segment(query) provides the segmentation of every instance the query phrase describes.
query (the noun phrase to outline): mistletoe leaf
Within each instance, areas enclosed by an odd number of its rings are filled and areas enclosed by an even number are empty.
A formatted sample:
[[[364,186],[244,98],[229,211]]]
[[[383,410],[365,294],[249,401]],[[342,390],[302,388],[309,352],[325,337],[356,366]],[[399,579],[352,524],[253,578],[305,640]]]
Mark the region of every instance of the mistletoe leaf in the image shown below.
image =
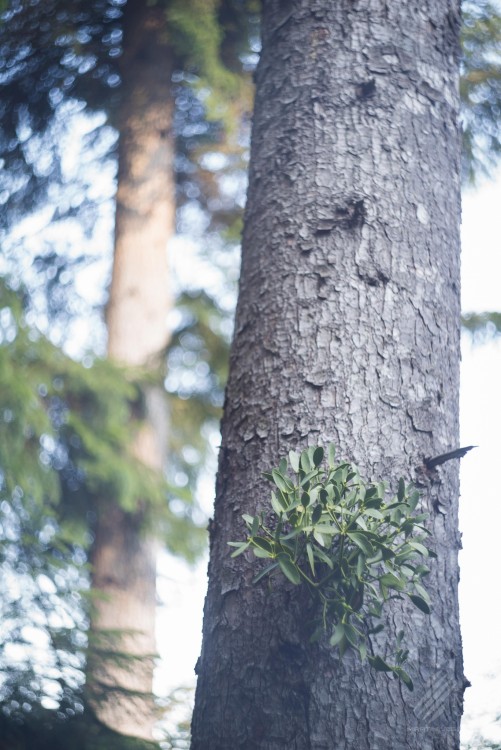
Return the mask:
[[[281,570],[288,579],[290,581],[295,585],[299,585],[301,581],[301,577],[299,572],[296,566],[291,559],[287,554],[279,554],[277,559]]]
[[[416,565],[415,560],[418,555],[429,558],[437,557],[423,542],[430,533],[426,528],[427,513],[413,515],[420,499],[419,492],[400,478],[396,495],[387,502],[389,482],[365,483],[356,467],[348,462],[335,464],[335,446],[328,446],[328,471],[320,469],[325,456],[323,446],[311,447],[301,452],[289,451],[288,458],[280,459],[278,467],[262,475],[276,486],[271,495],[271,512],[243,516],[247,529],[247,540],[230,543],[235,558],[251,546],[256,557],[272,559],[254,578],[255,583],[276,572],[295,586],[302,585],[309,590],[317,610],[312,619],[312,640],[318,640],[323,632],[330,630],[330,646],[338,649],[341,657],[351,648],[375,670],[391,674],[412,691],[412,678],[401,666],[409,655],[400,632],[392,649],[394,661],[378,655],[369,655],[370,638],[384,630],[383,624],[373,625],[393,604],[393,600],[407,597],[423,614],[430,614],[430,596],[421,582],[430,570],[424,565]],[[294,484],[287,473],[289,465],[297,477]]]

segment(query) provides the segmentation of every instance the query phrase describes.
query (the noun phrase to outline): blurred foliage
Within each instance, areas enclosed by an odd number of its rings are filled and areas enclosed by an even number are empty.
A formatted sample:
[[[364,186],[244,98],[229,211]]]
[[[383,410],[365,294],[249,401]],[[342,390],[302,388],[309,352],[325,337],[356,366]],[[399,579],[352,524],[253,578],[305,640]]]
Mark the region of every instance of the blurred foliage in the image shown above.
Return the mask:
[[[20,294],[9,287],[5,281],[0,283],[0,368],[2,387],[0,394],[0,461],[2,490],[9,495],[18,492],[40,506],[56,510],[61,524],[87,523],[94,503],[112,502],[127,512],[135,512],[139,498],[148,503],[156,528],[163,527],[165,544],[173,551],[191,557],[199,547],[189,512],[184,515],[171,513],[166,481],[134,457],[130,449],[132,439],[145,415],[144,392],[157,378],[161,383],[161,375],[126,369],[106,360],[86,357],[82,363],[74,361],[27,323]]]
[[[162,736],[160,743],[161,750],[189,750],[191,739],[191,721],[193,709],[194,697],[194,688],[179,687],[170,693],[165,702],[165,711],[159,729]]]
[[[472,741],[462,744],[461,745],[461,750],[501,750],[501,743],[488,740],[484,738],[480,735],[476,735]]]
[[[192,291],[182,294],[175,308],[179,314],[179,322],[173,333],[167,354],[167,377],[165,383],[167,389],[170,419],[170,446],[168,475],[175,494],[185,502],[190,500],[190,495],[199,475],[201,465],[206,465],[211,452],[210,436],[217,434],[222,411],[224,387],[226,382],[229,350],[229,340],[221,326],[227,315],[205,291]]]
[[[85,358],[82,364],[72,360],[26,322],[26,294],[0,282],[0,562],[4,585],[0,602],[0,713],[16,725],[37,715],[66,721],[78,717],[84,707],[84,672],[88,643],[86,632],[92,597],[89,591],[87,556],[98,503],[113,502],[129,512],[136,512],[139,497],[144,511],[147,497],[146,521],[170,551],[192,560],[205,546],[204,518],[193,505],[193,494],[177,489],[131,456],[130,441],[144,415],[143,391],[152,384],[152,375],[128,371],[104,360]],[[201,398],[209,398],[210,380],[208,371],[205,394],[201,388]],[[51,712],[43,707],[49,701]]]
[[[495,338],[501,334],[501,313],[497,312],[493,312],[473,313],[464,313],[461,320],[463,329],[471,334],[474,342],[479,343],[484,343]]]
[[[170,31],[173,49],[185,63],[183,67],[197,71],[203,71],[202,76],[196,81],[198,90],[208,87],[208,95],[204,101],[209,118],[224,122],[231,130],[235,129],[236,123],[234,117],[227,117],[226,109],[234,98],[238,98],[244,79],[234,74],[231,69],[239,59],[238,52],[244,51],[242,43],[247,44],[246,23],[247,17],[239,11],[235,4],[221,4],[220,0],[170,0],[166,5],[167,27]],[[228,45],[224,63],[221,56],[221,49],[225,39],[226,30],[240,42],[236,50]]]
[[[8,0],[0,17],[0,166],[0,239],[4,256],[0,258],[0,275],[10,274],[29,288],[31,304],[53,339],[61,342],[73,331],[67,316],[77,319],[89,314],[79,299],[77,273],[99,264],[101,279],[110,267],[113,203],[117,164],[117,120],[124,74],[122,58],[123,26],[127,4],[122,0]],[[259,3],[253,0],[158,0],[165,9],[166,31],[172,43],[175,65],[172,81],[178,207],[197,204],[208,221],[207,231],[218,232],[239,221],[242,213],[234,198],[235,174],[241,183],[244,178],[252,96],[251,72],[255,61]],[[35,237],[30,237],[25,217],[35,216],[39,226]]]
[[[17,487],[11,498],[3,487],[0,493],[0,569],[4,584],[0,605],[1,622],[0,671],[0,717],[9,717],[15,723],[22,723],[23,719],[41,711],[43,715],[70,718],[83,711],[84,664],[87,641],[86,637],[88,594],[86,554],[88,539],[59,523],[50,508],[45,509],[30,497],[25,497]],[[45,713],[44,705],[50,706],[55,710]]]
[[[462,65],[460,87],[462,107],[463,135],[463,179],[472,183],[479,174],[491,174],[493,168],[498,162],[501,150],[501,9],[498,3],[491,0],[464,0],[462,7]]]
[[[194,502],[197,480],[211,453],[210,438],[216,430],[225,378],[227,338],[220,321],[222,310],[206,292],[193,291],[182,299],[177,329],[166,354],[168,373],[166,396],[170,415],[171,456],[166,477],[159,477],[133,458],[128,447],[145,414],[145,392],[161,385],[166,375],[162,367],[152,373],[126,370],[90,355],[75,363],[50,341],[56,323],[63,331],[72,314],[83,311],[75,302],[75,274],[90,263],[82,243],[72,244],[75,222],[102,245],[96,219],[112,198],[112,189],[95,190],[105,173],[109,183],[116,173],[117,116],[121,87],[123,0],[12,0],[3,6],[0,24],[0,204],[3,210],[0,229],[4,252],[0,273],[9,274],[12,282],[0,285],[0,565],[10,586],[2,596],[4,648],[0,649],[0,716],[8,748],[41,747],[107,748],[144,746],[105,733],[85,706],[84,673],[88,647],[88,614],[91,601],[86,560],[98,503],[113,502],[134,515],[140,502],[144,525],[161,537],[168,549],[192,561],[205,545],[205,518]],[[171,88],[175,101],[176,167],[179,205],[197,204],[209,219],[211,233],[240,221],[231,191],[221,185],[245,165],[246,142],[235,124],[251,107],[248,9],[253,3],[236,0],[165,2],[166,24],[177,60]],[[28,215],[64,229],[28,245],[22,219]],[[84,145],[70,159],[76,133]],[[32,325],[37,318],[48,337]],[[168,747],[180,747],[172,734]]]
[[[0,199],[14,218],[45,202],[47,182],[61,182],[62,170],[58,146],[71,118],[68,109],[105,113],[106,117],[87,139],[97,139],[103,126],[118,127],[117,117],[123,73],[121,68],[123,21],[126,3],[121,0],[10,0],[0,19],[0,157],[5,168],[0,187]],[[170,37],[175,58],[174,82],[178,88],[190,88],[199,94],[198,110],[203,109],[204,117],[198,117],[198,127],[185,134],[192,138],[220,133],[222,121],[233,129],[238,108],[250,110],[252,93],[242,57],[248,48],[252,25],[257,23],[256,2],[236,0],[163,0],[159,3],[165,7],[166,32]],[[182,104],[177,110],[178,135],[183,134],[179,116],[193,108]],[[69,209],[81,210],[85,199],[85,191],[82,186],[79,205]]]
[[[159,750],[159,745],[155,742],[148,742],[118,734],[111,731],[92,715],[79,716],[67,718],[61,716],[58,723],[54,723],[53,711],[38,708],[35,713],[25,716],[21,722],[10,721],[0,714],[0,750],[64,750]],[[178,745],[170,745],[174,749]]]
[[[61,164],[59,127],[65,128],[73,112],[105,110],[106,116],[87,135],[87,146],[92,152],[108,123],[115,124],[121,85],[122,26],[125,3],[121,0],[24,2],[12,0],[4,11],[0,33],[0,86],[5,113],[0,134],[0,145],[5,167],[4,203],[13,219],[30,210],[45,196],[47,185],[68,190]],[[164,0],[167,31],[172,37],[177,69],[173,78],[180,202],[199,201],[221,227],[235,220],[234,200],[221,194],[211,154],[223,145],[221,122],[208,123],[206,93],[221,100],[221,108],[243,100],[241,90],[249,90],[242,59],[249,47],[249,8],[256,3],[239,0],[220,0],[208,2]],[[209,394],[216,385],[221,391],[224,373],[205,373],[208,358],[218,358],[220,371],[225,342],[216,342],[214,312],[218,309],[207,295],[192,295],[183,302],[185,332],[173,340],[169,353],[169,367],[185,348],[193,348],[191,356],[202,360],[185,369],[179,392],[169,387],[172,430],[176,459],[170,466],[170,488],[185,507],[173,501],[176,511],[167,522],[166,537],[170,536],[170,526],[192,512],[193,485],[207,452],[207,422],[215,424],[219,395]],[[87,472],[84,492],[74,491],[73,502],[87,503],[86,492],[99,486],[120,497],[121,507],[132,511],[138,489],[135,479],[142,472],[141,481],[145,486],[152,477],[134,461],[123,464],[123,447],[113,443],[124,426],[119,420],[108,435],[96,418],[123,396],[114,389],[116,373],[97,359],[91,369],[73,365],[73,387],[83,372],[93,394],[72,393],[67,405],[65,431],[74,431],[87,457],[79,456],[79,469]],[[4,267],[19,283],[23,273],[30,293],[27,304],[45,312],[48,333],[56,320],[67,318],[74,290],[69,279],[87,262],[85,256],[69,257],[51,247],[36,256],[28,269],[15,261],[24,251],[23,242]],[[229,174],[242,164],[243,145],[230,146],[228,139],[223,146],[226,152],[220,171]],[[87,202],[83,189],[67,209],[52,206],[51,220],[85,213]],[[37,343],[40,361],[61,357],[43,336]],[[153,506],[160,507],[154,482],[147,490]],[[116,140],[108,132],[107,141],[113,159]],[[84,399],[88,399],[85,412],[73,410]],[[193,383],[193,403],[188,398],[187,380]],[[46,306],[36,303],[38,294],[45,294]],[[104,145],[97,154],[101,162],[107,152]],[[205,148],[210,144],[207,163],[202,164]],[[62,381],[61,388],[67,393],[68,383]],[[94,460],[101,451],[105,461]],[[136,386],[144,374],[136,373]],[[57,399],[57,394],[51,392],[46,398]],[[202,186],[194,185],[198,174]],[[98,386],[104,402],[99,404]]]

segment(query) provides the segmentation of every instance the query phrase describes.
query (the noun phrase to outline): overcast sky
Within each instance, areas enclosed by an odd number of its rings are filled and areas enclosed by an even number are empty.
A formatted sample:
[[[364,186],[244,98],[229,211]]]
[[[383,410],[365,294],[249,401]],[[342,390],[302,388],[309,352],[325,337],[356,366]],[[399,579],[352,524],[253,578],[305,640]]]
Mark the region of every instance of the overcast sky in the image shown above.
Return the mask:
[[[501,714],[501,640],[499,636],[501,618],[500,587],[499,583],[501,543],[501,485],[497,471],[501,462],[501,340],[485,345],[473,345],[468,337],[464,335],[461,390],[461,429],[463,445],[477,444],[478,448],[462,460],[460,512],[462,538],[460,598],[466,674],[473,686],[466,691],[464,734],[470,736],[474,727],[485,727],[485,734],[501,742],[501,721],[495,722],[496,715]],[[501,171],[496,182],[483,184],[477,191],[466,190],[463,199],[463,216],[462,299],[464,311],[501,310]]]

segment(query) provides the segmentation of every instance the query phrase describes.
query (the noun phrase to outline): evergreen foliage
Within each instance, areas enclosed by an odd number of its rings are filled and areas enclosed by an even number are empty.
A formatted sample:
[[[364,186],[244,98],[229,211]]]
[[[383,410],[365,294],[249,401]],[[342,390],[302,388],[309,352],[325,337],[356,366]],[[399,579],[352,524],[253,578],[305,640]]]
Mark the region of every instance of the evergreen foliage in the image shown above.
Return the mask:
[[[51,711],[39,709],[35,714],[24,717],[22,722],[13,722],[8,720],[0,714],[0,750],[54,750],[103,750],[158,750],[158,744],[116,734],[110,730],[93,716],[64,718],[60,717],[60,722],[55,724]],[[71,746],[68,742],[71,737]]]
[[[3,489],[9,495],[17,491],[42,507],[56,509],[61,523],[87,522],[87,514],[92,511],[93,503],[113,502],[127,512],[136,512],[139,498],[148,505],[157,523],[165,523],[165,542],[168,548],[189,557],[195,554],[198,545],[188,517],[170,513],[166,482],[130,454],[130,443],[144,416],[143,394],[153,375],[135,371],[131,372],[107,360],[95,359],[75,362],[34,329],[27,326],[19,296],[3,282],[1,299],[3,343],[0,347],[0,364],[3,384],[0,403],[4,416],[0,424],[0,461]],[[185,549],[179,543],[178,539],[186,539]]]
[[[105,360],[74,362],[26,322],[25,305],[27,298],[3,281],[0,286],[0,546],[0,567],[5,585],[1,600],[0,715],[12,723],[11,731],[16,735],[16,726],[33,721],[46,727],[51,738],[50,721],[65,720],[78,733],[85,702],[84,673],[88,642],[86,631],[92,596],[89,590],[87,555],[98,502],[116,502],[126,511],[136,513],[139,497],[146,523],[161,535],[167,548],[191,560],[204,548],[205,530],[193,521],[192,495],[185,493],[180,503],[165,479],[146,468],[130,454],[131,435],[141,426],[143,389],[152,383],[142,372],[129,372]]]
[[[207,423],[216,422],[222,398],[226,341],[218,336],[217,307],[207,295],[193,294],[184,300],[182,322],[168,352],[169,367],[184,357],[194,378],[181,378],[169,391],[173,443],[177,449],[166,480],[159,478],[130,455],[131,438],[142,422],[146,389],[163,384],[163,367],[154,373],[130,372],[93,357],[74,363],[28,323],[30,307],[37,307],[40,277],[46,282],[44,313],[64,321],[72,289],[61,281],[86,258],[69,259],[54,244],[35,259],[38,272],[21,295],[4,283],[1,288],[2,332],[0,370],[3,383],[0,461],[2,476],[2,566],[15,585],[12,596],[4,599],[9,649],[18,645],[26,657],[21,665],[4,651],[0,658],[0,699],[4,716],[18,742],[17,723],[30,735],[30,719],[48,729],[38,732],[35,746],[58,746],[58,733],[71,729],[72,745],[79,748],[81,730],[95,736],[88,707],[82,720],[87,617],[92,600],[88,593],[86,551],[91,541],[97,503],[112,502],[134,515],[165,541],[167,548],[192,560],[204,545],[203,517],[193,504],[193,488],[207,452]],[[48,202],[52,222],[78,217],[90,232],[97,212],[92,171],[80,169],[69,187],[61,145],[79,114],[97,113],[94,128],[87,132],[87,144],[100,160],[115,160],[117,113],[120,101],[123,8],[121,0],[25,2],[13,0],[4,5],[0,28],[0,85],[2,101],[0,200],[4,206],[3,237],[15,221]],[[167,29],[177,60],[173,82],[180,202],[197,200],[204,209],[211,200],[218,228],[233,220],[228,200],[221,200],[214,167],[200,168],[204,153],[223,141],[222,119],[228,132],[223,172],[241,165],[243,148],[232,124],[237,113],[249,108],[251,85],[238,74],[247,38],[248,4],[231,1],[204,3],[164,2]],[[20,281],[19,258],[25,253],[21,242],[2,266]],[[35,652],[37,638],[46,645],[50,676],[42,677],[43,665]],[[33,644],[24,637],[30,612],[38,618]],[[102,742],[112,748],[112,734]],[[99,747],[89,739],[82,747]]]
[[[106,118],[92,136],[96,139],[105,124],[116,128],[121,86],[122,27],[124,0],[54,0],[29,2],[10,0],[0,19],[0,84],[1,100],[0,155],[5,167],[0,188],[2,200],[12,219],[31,210],[45,200],[47,184],[61,181],[61,156],[57,146],[71,121],[70,111],[105,112]],[[175,54],[175,79],[179,85],[195,87],[202,96],[204,107],[215,120],[235,123],[230,114],[232,100],[249,102],[249,84],[241,75],[241,52],[248,45],[249,27],[255,17],[255,3],[235,0],[163,0],[166,17],[166,30]],[[218,131],[199,118],[199,134]],[[178,115],[187,109],[180,107]]]
[[[170,419],[170,433],[169,437],[170,453],[168,476],[172,485],[172,495],[188,502],[200,472],[200,466],[206,466],[211,454],[210,439],[211,434],[217,434],[223,401],[223,394],[226,381],[229,343],[228,335],[222,328],[227,316],[221,308],[205,291],[194,291],[182,293],[175,308],[179,314],[179,324],[174,330],[167,354],[167,377],[166,382]],[[184,485],[176,484],[176,477],[180,477]]]
[[[463,55],[460,89],[462,106],[463,132],[463,178],[468,181],[474,181],[477,174],[489,174],[501,155],[501,10],[498,4],[489,0],[467,0],[463,5],[462,49]]]
[[[467,313],[462,315],[462,323],[463,329],[469,332],[472,336],[474,340],[482,342],[489,340],[496,337],[501,334],[501,313],[492,311],[493,312],[473,313]]]
[[[486,738],[479,734],[477,734],[474,739],[468,742],[461,745],[461,750],[501,750],[501,743],[486,739]],[[496,718],[499,720],[499,717]]]

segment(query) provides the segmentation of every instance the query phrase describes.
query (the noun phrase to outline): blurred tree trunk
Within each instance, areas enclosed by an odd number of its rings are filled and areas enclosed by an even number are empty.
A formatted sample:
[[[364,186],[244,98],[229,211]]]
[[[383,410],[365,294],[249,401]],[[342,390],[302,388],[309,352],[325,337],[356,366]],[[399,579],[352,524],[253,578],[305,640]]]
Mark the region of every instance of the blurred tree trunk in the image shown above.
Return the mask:
[[[119,161],[113,270],[107,316],[109,357],[126,365],[153,368],[158,367],[161,351],[167,344],[166,319],[170,303],[168,288],[167,244],[174,231],[175,208],[173,115],[171,88],[172,59],[166,37],[165,14],[161,7],[136,0],[128,0],[125,10],[122,65],[122,98],[119,113]],[[147,498],[138,498],[137,512],[131,513],[105,500],[99,508],[92,554],[92,586],[97,595],[91,626],[91,654],[88,677],[91,693],[101,685],[113,688],[94,698],[93,704],[98,716],[105,724],[122,733],[150,739],[155,718],[151,696],[155,648],[155,565],[156,542],[141,529]],[[161,393],[151,389],[146,398],[147,421],[134,439],[132,451],[148,467],[161,472],[164,461],[166,422]],[[106,648],[124,655],[123,661],[102,654]],[[143,692],[144,698],[132,696],[127,691]]]
[[[458,461],[451,461],[426,478],[418,470],[424,459],[458,446],[459,324],[459,197],[458,64],[459,3],[455,0],[392,3],[264,0],[262,52],[258,70],[240,289],[223,424],[202,650],[192,731],[192,750],[403,750],[452,750],[459,747],[459,726],[464,685],[457,599],[459,533],[457,529]],[[398,682],[361,664],[351,651],[343,659],[325,642],[310,644],[304,591],[284,580],[251,582],[262,564],[246,554],[231,560],[227,542],[245,536],[241,512],[254,513],[268,504],[269,489],[262,475],[290,450],[334,440],[342,456],[355,461],[366,478],[421,481],[438,560],[432,561],[429,588],[434,606],[430,617],[394,601],[391,632],[405,624],[415,691],[412,695]]]

